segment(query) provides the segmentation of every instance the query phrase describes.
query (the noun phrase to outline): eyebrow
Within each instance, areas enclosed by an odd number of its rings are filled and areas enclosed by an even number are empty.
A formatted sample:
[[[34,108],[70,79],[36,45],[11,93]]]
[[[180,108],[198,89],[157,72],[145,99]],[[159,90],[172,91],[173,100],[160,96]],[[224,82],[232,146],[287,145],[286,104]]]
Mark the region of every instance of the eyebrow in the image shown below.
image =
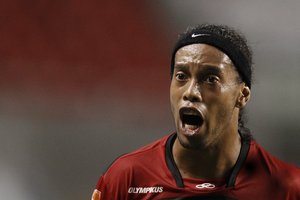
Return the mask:
[[[205,66],[201,67],[201,71],[205,72],[206,73],[211,73],[219,75],[224,74],[224,73],[219,67],[208,65],[203,65]]]
[[[181,70],[186,70],[187,68],[188,67],[182,64],[178,64],[174,66],[174,71],[175,69],[180,71]]]
[[[220,74],[224,74],[222,70],[218,67],[211,65],[201,65],[200,73],[201,72],[207,73]],[[178,64],[174,66],[174,70],[175,68],[177,71],[184,70],[182,71],[187,70],[188,66],[187,66],[183,64]]]

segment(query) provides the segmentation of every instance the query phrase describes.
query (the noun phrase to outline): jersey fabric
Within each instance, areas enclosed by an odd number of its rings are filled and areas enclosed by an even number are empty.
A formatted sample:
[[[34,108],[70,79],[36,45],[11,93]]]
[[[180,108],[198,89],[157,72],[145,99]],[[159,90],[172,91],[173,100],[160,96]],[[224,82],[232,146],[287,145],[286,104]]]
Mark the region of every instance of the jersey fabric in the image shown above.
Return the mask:
[[[148,200],[152,199],[165,200],[197,199],[202,200],[270,200],[300,200],[300,169],[282,162],[271,155],[253,140],[242,137],[242,144],[240,154],[236,163],[231,172],[230,176],[223,180],[208,180],[200,179],[182,178],[172,156],[172,146],[176,138],[176,133],[165,137],[133,152],[122,156],[117,159],[100,178],[93,194],[92,200]]]

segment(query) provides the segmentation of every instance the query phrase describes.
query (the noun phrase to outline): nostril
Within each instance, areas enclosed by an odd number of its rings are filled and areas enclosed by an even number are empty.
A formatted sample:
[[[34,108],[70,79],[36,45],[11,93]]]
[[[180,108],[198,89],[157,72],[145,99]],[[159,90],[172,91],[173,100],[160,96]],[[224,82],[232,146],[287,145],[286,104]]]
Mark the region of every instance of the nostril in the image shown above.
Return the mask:
[[[197,96],[193,96],[190,100],[192,102],[199,102],[200,100],[201,99]]]
[[[183,98],[184,101],[187,101],[188,99],[185,95]]]

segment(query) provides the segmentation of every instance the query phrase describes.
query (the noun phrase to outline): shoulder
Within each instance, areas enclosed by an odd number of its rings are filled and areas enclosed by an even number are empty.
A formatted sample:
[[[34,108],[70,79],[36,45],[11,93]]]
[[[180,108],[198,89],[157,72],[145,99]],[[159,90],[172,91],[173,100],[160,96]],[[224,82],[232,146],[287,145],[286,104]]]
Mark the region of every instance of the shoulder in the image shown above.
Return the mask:
[[[160,139],[153,142],[134,151],[129,153],[124,154],[116,159],[108,168],[104,175],[106,177],[115,177],[125,176],[131,173],[133,173],[140,169],[147,167],[151,162],[151,164],[159,162],[163,160],[164,159],[165,151],[165,146],[167,139],[170,136],[168,135]]]
[[[300,169],[281,160],[274,156],[258,144],[256,141],[252,140],[250,144],[251,145],[250,150],[251,151],[250,156],[254,158],[252,159],[257,159],[265,165],[267,165],[267,166],[271,173],[273,173],[281,171],[289,171],[292,173],[299,173],[300,171],[299,172]]]
[[[111,166],[111,167],[120,163],[124,164],[127,163],[135,165],[138,163],[132,163],[132,161],[140,161],[149,160],[153,155],[153,157],[157,157],[158,156],[157,153],[163,152],[164,154],[165,146],[166,142],[169,136],[170,135],[167,135],[162,138],[155,141],[136,150],[129,153],[124,154],[115,160]]]
[[[100,178],[97,184],[96,189],[101,192],[101,196],[105,199],[128,199],[127,191],[130,186],[136,184],[138,179],[146,180],[150,177],[148,172],[150,167],[160,165],[164,162],[164,157],[165,145],[169,135],[162,138],[130,153],[125,154],[119,157],[110,165],[106,171]]]
[[[254,161],[255,159],[257,163],[258,161],[262,167],[269,175],[269,176],[273,183],[276,183],[279,187],[280,188],[290,192],[293,191],[292,193],[296,193],[299,197],[300,199],[300,168],[297,167],[289,164],[283,161],[272,155],[258,144],[254,141],[251,141],[251,147],[252,155],[250,155]]]

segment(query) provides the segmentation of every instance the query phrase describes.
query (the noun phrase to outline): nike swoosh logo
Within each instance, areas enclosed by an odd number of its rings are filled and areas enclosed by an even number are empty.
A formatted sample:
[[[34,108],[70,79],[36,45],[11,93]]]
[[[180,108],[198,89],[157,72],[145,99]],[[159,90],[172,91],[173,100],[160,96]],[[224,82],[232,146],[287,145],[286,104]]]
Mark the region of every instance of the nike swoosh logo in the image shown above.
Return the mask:
[[[211,34],[196,34],[194,33],[190,36],[193,38],[201,36],[209,36]]]

